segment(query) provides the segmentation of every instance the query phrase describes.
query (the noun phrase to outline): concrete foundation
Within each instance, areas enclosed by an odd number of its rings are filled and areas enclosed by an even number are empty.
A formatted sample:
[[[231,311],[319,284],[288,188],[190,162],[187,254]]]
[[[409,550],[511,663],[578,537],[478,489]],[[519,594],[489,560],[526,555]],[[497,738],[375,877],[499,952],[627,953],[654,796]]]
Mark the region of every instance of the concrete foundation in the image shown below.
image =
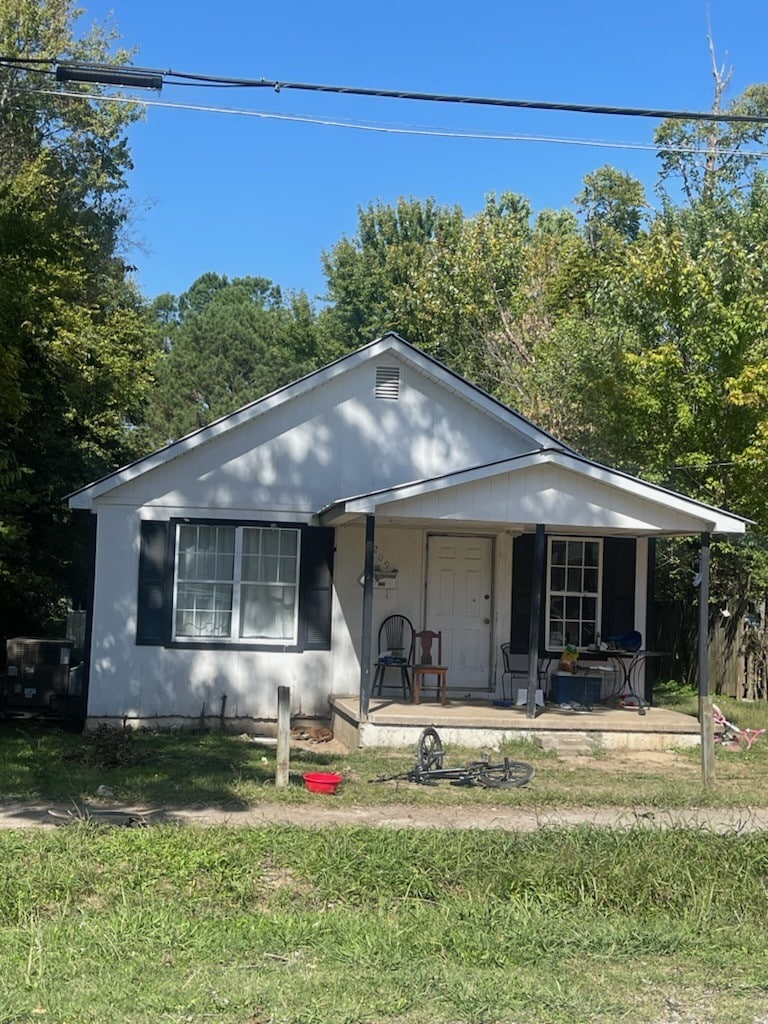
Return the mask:
[[[642,717],[636,709],[596,706],[590,711],[579,711],[548,705],[539,710],[535,718],[528,719],[523,708],[500,708],[487,701],[450,701],[447,707],[423,703],[419,705],[380,699],[371,701],[367,721],[360,721],[358,697],[345,696],[331,698],[331,726],[335,738],[350,749],[373,747],[405,748],[414,746],[422,730],[428,726],[437,728],[444,743],[453,746],[498,749],[503,743],[526,738],[540,746],[555,746],[558,735],[571,735],[593,750],[664,750],[696,746],[700,743],[699,723],[695,718],[665,709],[648,708]]]

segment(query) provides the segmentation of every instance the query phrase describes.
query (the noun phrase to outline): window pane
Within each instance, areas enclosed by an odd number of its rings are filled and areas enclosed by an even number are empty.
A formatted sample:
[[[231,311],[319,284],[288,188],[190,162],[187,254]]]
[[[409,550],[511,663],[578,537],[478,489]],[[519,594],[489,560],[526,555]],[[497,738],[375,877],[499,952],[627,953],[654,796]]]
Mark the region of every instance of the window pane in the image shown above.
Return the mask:
[[[581,566],[583,562],[584,543],[580,541],[570,541],[568,544],[568,565],[573,566]]]
[[[260,568],[261,560],[259,555],[244,555],[242,559],[241,570],[241,576],[243,581],[248,582],[258,582],[260,578]]]
[[[582,572],[580,568],[569,568],[567,571],[567,590],[570,592],[580,592],[582,589]]]
[[[574,621],[567,621],[565,625],[565,645],[570,644],[578,646],[580,641],[580,624],[577,619]]]
[[[281,532],[281,542],[280,551],[281,555],[296,557],[298,550],[298,532],[295,530],[285,530]]]
[[[297,530],[276,528],[245,528],[243,532],[243,556],[241,569],[240,614],[240,636],[249,639],[282,640],[289,641],[295,638],[299,543]]]
[[[594,624],[584,622],[582,625],[580,646],[587,647],[594,645],[596,633],[595,634]]]
[[[577,597],[567,597],[565,603],[565,617],[569,619],[577,619],[581,617],[581,599]]]
[[[205,584],[180,584],[177,593],[176,624],[176,635],[188,637],[229,637],[231,632],[232,586]]]
[[[243,529],[243,554],[259,554],[261,550],[261,530],[250,528]]]
[[[598,573],[597,569],[585,569],[584,574],[584,592],[595,594],[598,590]]]
[[[261,531],[262,533],[262,553],[266,555],[278,555],[280,551],[280,533],[282,532],[275,529],[265,529]]]
[[[295,584],[297,581],[297,562],[295,555],[288,558],[281,558],[280,571],[280,581],[284,583]]]
[[[216,556],[214,567],[214,574],[213,578],[219,580],[232,580],[234,573],[234,553],[220,554]]]
[[[215,528],[208,526],[201,526],[192,528],[196,530],[197,534],[195,545],[199,552],[209,552],[215,549]]]
[[[550,617],[551,621],[558,621],[563,619],[564,615],[564,599],[561,597],[553,597],[551,603],[551,613]]]
[[[565,569],[563,568],[553,567],[551,573],[551,587],[553,591],[561,592],[565,590]]]
[[[585,542],[585,548],[584,565],[592,567],[597,567],[599,564],[599,543],[595,541]]]
[[[552,565],[565,565],[566,557],[566,542],[562,541],[552,541]]]
[[[265,556],[262,560],[262,571],[261,580],[264,582],[278,582],[278,574],[279,558],[272,556]]]
[[[294,630],[296,587],[269,586],[248,584],[242,586],[241,601],[241,637],[248,638],[281,639],[288,640],[292,639]]]

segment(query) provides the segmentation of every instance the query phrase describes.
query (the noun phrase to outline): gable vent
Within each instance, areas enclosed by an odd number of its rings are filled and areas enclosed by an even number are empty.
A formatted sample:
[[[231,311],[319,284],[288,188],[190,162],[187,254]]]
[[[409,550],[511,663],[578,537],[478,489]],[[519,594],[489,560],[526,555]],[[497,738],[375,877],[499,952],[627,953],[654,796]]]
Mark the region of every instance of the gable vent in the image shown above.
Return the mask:
[[[399,398],[400,367],[376,366],[375,398],[384,399],[396,400]]]

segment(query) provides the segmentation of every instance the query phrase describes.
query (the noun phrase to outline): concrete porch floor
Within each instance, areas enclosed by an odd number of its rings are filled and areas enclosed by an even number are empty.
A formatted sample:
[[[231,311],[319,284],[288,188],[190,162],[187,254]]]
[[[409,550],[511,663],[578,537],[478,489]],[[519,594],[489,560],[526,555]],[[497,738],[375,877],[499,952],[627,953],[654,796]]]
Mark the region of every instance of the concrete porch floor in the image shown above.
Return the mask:
[[[335,738],[351,749],[370,747],[409,747],[415,744],[423,727],[434,726],[445,744],[474,748],[486,747],[497,748],[503,742],[523,738],[531,739],[542,747],[556,746],[559,740],[581,741],[593,749],[659,750],[697,746],[699,742],[699,722],[693,717],[665,709],[650,707],[642,717],[637,710],[596,705],[589,712],[578,712],[549,704],[537,709],[537,718],[528,719],[522,707],[502,708],[494,706],[491,700],[461,698],[449,700],[447,707],[429,701],[418,705],[386,698],[371,698],[367,723],[360,721],[358,696],[331,697],[331,725]]]

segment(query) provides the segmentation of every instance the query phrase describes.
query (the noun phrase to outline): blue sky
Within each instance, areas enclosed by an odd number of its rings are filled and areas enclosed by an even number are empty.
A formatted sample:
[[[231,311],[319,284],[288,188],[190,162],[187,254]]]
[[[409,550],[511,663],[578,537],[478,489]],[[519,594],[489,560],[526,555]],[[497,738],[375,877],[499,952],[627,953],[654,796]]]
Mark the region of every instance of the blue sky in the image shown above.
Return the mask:
[[[112,20],[126,46],[136,47],[135,65],[225,76],[548,101],[698,110],[708,109],[713,95],[704,0],[588,0],[578,4],[570,0],[479,0],[457,4],[444,0],[328,1],[192,0],[83,0],[85,22]],[[658,161],[650,151],[552,143],[418,136],[165,107],[148,107],[145,120],[130,130],[134,169],[129,180],[133,211],[130,258],[145,296],[182,291],[209,269],[233,277],[249,274],[267,277],[284,287],[323,297],[322,251],[356,230],[358,207],[379,200],[394,203],[399,196],[435,199],[471,214],[482,207],[486,193],[510,190],[527,195],[536,211],[570,205],[586,174],[607,162],[642,179],[652,191]],[[269,114],[447,131],[476,131],[639,144],[651,144],[655,120],[459,106],[285,91],[182,88],[166,85],[159,102],[236,108]],[[718,57],[734,69],[728,96],[734,97],[749,84],[767,80],[768,3],[763,0],[711,0],[710,14]]]

